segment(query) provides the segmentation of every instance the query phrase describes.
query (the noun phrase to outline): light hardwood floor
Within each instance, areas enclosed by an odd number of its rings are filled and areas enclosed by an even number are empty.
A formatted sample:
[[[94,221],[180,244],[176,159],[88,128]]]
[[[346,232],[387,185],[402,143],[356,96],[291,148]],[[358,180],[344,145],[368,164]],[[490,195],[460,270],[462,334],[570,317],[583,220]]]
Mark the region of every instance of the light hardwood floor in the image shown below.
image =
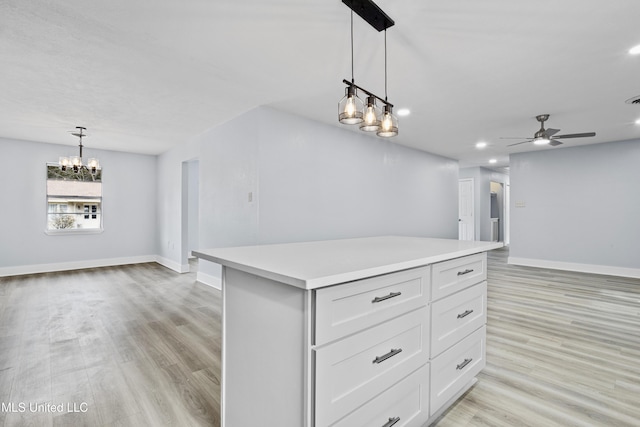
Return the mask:
[[[6,406],[0,413],[0,425],[69,426],[219,426],[220,328],[220,292],[195,282],[195,273],[179,275],[154,263],[67,272],[0,278],[0,401]],[[640,426],[640,280],[511,266],[506,264],[506,249],[489,253],[489,276],[487,366],[476,385],[437,422],[437,426]],[[31,412],[30,403],[64,404],[64,413],[54,413],[47,410]],[[80,412],[67,412],[75,406]],[[27,405],[21,413],[19,403]]]
[[[479,382],[438,421],[437,427],[464,426],[640,426],[640,280],[506,265],[507,249],[489,252],[488,291],[487,368],[478,376]]]
[[[220,292],[195,282],[195,273],[177,274],[154,263],[5,278],[0,278],[0,401],[6,405],[0,413],[0,425],[69,426],[219,426],[220,320]],[[29,407],[38,403],[63,404],[64,413],[52,412],[48,408]]]

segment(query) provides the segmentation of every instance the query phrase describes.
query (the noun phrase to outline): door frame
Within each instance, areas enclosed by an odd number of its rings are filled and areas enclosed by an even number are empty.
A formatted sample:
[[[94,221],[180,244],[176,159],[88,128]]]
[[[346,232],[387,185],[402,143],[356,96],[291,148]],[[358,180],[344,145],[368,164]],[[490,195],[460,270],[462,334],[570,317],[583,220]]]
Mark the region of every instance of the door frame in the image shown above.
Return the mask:
[[[475,182],[474,178],[458,178],[458,222],[461,222],[460,213],[460,208],[462,199],[462,195],[460,191],[460,184],[464,181],[468,181],[471,185],[471,189],[469,197],[470,198],[471,214],[472,219],[471,219],[470,223],[472,240],[476,240],[476,226],[475,221],[476,217],[475,212]],[[458,232],[458,239],[462,240],[460,224],[459,223]]]

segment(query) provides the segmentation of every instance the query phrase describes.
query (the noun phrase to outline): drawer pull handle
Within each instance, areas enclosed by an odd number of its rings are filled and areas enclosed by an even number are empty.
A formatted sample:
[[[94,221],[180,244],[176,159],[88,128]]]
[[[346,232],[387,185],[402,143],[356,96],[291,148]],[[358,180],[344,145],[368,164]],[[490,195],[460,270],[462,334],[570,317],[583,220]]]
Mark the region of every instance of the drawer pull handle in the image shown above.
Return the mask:
[[[391,427],[393,426],[400,421],[400,417],[396,417],[394,418],[389,418],[388,422],[383,425],[382,427]]]
[[[372,301],[372,303],[378,303],[386,300],[392,298],[396,297],[401,295],[401,292],[391,292],[391,293],[385,296],[381,297],[375,297]]]
[[[471,269],[467,269],[463,271],[460,271],[456,274],[459,276],[465,275],[473,272],[475,270]]]
[[[373,363],[378,364],[402,352],[401,348],[397,349],[393,349],[388,353],[381,356],[377,356],[372,362]]]
[[[461,319],[473,313],[473,310],[466,310],[466,311],[457,315],[457,318],[460,319]]]
[[[461,370],[465,367],[470,363],[471,363],[473,359],[465,359],[462,363],[456,366],[456,370]]]

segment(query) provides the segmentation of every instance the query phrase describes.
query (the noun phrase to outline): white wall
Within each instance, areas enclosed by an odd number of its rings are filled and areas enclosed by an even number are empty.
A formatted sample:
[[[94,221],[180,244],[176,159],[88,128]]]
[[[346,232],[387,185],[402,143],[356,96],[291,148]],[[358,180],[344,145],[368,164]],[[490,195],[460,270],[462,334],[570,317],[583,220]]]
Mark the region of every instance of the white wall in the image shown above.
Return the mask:
[[[262,109],[259,151],[259,219],[258,243],[269,243],[328,239],[391,234],[457,238],[457,162],[395,144],[392,139],[383,139],[335,126],[329,126],[309,120],[293,117],[271,109]]]
[[[181,146],[159,157],[159,174],[166,177],[159,198],[160,209],[170,208],[172,213],[162,213],[160,220],[160,246],[162,255],[177,263],[177,255],[166,242],[179,241],[179,214],[169,207],[179,199],[179,190],[169,182],[179,169],[177,163],[188,159],[197,152],[200,190],[199,211],[200,248],[204,248],[393,234],[457,238],[457,194],[458,166],[456,161],[397,145],[390,141],[320,123],[267,108],[260,107],[206,132],[196,139],[189,155]],[[220,275],[219,267],[200,261],[199,276],[214,278]]]
[[[512,220],[510,262],[517,264],[635,276],[640,277],[640,198],[638,188],[640,181],[640,140],[628,141],[516,154],[511,156],[511,214]]]
[[[182,143],[159,156],[157,163],[157,210],[158,214],[156,235],[157,235],[157,247],[158,261],[164,265],[178,272],[188,272],[189,268],[187,260],[188,242],[187,236],[183,236],[183,217],[186,210],[183,210],[183,163],[197,158],[199,153],[199,146],[196,142]]]
[[[99,234],[67,235],[45,235],[46,215],[46,162],[57,162],[60,156],[77,152],[77,147],[6,139],[0,138],[0,157],[6,161],[0,169],[3,207],[0,211],[0,276],[5,275],[103,265],[154,260],[157,252],[156,237],[156,157],[111,151],[97,150],[85,147],[85,157],[98,157],[103,168],[103,204],[102,208],[104,232]]]
[[[210,165],[201,169],[201,247],[210,247],[340,238],[386,234],[403,234],[454,238],[457,232],[457,162],[397,145],[389,141],[351,132],[267,108],[258,108],[214,130],[201,138],[200,163]],[[254,196],[249,202],[249,193]]]
[[[193,250],[199,249],[199,165],[199,161],[193,160],[186,162],[188,171],[187,186],[187,213],[188,217],[187,221],[188,235],[188,241],[187,248],[189,256]]]
[[[491,240],[490,203],[491,181],[502,183],[506,186],[509,182],[510,177],[504,174],[480,167],[461,168],[459,174],[459,178],[474,178],[474,190],[475,240],[480,240],[487,241]],[[504,237],[504,229],[502,235]]]

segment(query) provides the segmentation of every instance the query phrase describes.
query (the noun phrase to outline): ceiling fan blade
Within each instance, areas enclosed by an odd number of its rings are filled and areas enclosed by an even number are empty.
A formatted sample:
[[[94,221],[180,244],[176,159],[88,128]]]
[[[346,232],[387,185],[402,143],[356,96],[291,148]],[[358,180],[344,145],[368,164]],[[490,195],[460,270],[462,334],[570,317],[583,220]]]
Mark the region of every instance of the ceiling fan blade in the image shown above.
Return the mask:
[[[527,139],[527,137],[500,137],[500,139]],[[532,140],[532,138],[528,138],[531,140]]]
[[[588,133],[569,134],[563,135],[558,135],[553,137],[556,138],[564,138],[562,139],[571,138],[592,137],[596,135],[596,133],[594,132],[590,132]]]
[[[556,133],[560,131],[560,129],[556,129],[548,128],[550,129],[546,129],[544,133],[548,137],[555,135]]]
[[[526,140],[528,141],[523,141],[516,143],[507,145],[510,147],[511,146],[520,145],[518,144],[528,143],[532,141],[530,140]]]
[[[549,143],[548,145],[551,146],[556,146],[561,145],[564,143],[556,139],[552,139]]]

